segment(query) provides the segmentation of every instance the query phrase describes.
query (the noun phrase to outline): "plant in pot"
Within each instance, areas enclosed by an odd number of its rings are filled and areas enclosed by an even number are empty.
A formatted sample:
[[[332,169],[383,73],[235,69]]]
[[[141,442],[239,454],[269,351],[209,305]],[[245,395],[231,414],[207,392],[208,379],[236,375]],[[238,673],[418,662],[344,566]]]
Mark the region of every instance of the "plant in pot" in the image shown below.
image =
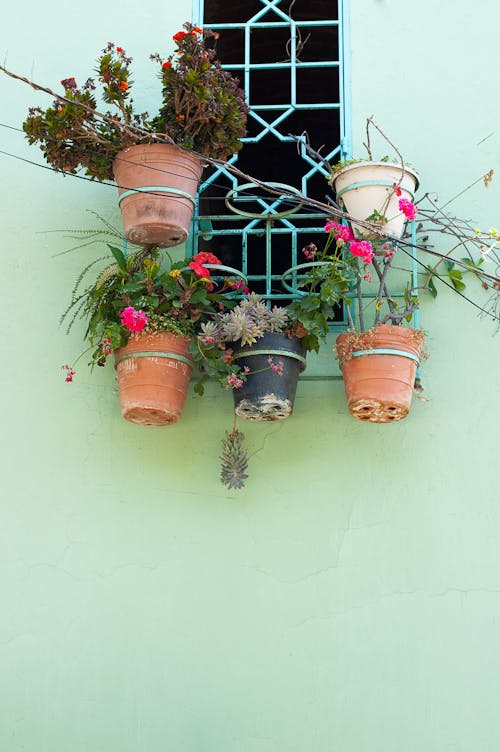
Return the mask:
[[[307,332],[300,322],[292,316],[288,308],[277,306],[269,307],[257,293],[249,293],[230,310],[217,312],[201,325],[197,340],[205,376],[216,376],[225,388],[232,390],[234,401],[234,423],[231,431],[226,432],[221,459],[221,482],[230,489],[242,489],[247,477],[248,456],[244,447],[244,434],[236,428],[236,417],[252,421],[268,421],[281,420],[290,416],[293,410],[298,378],[306,366]]]
[[[181,415],[191,375],[199,350],[192,345],[204,320],[221,307],[232,304],[226,295],[239,286],[241,273],[223,266],[217,257],[210,253],[199,253],[193,258],[173,263],[167,253],[155,248],[143,248],[126,257],[119,248],[109,245],[115,263],[108,265],[92,284],[83,290],[83,281],[92,264],[86,267],[77,281],[70,304],[62,317],[63,321],[70,317],[68,330],[79,316],[88,320],[85,334],[91,353],[91,365],[104,366],[109,356],[113,353],[120,395],[122,414],[126,420],[143,425],[164,425],[177,422]],[[75,373],[74,366],[64,365],[66,380],[72,381]],[[168,256],[169,264],[165,264],[164,256]]]
[[[376,255],[373,242],[357,239],[349,227],[332,220],[324,226],[329,238],[321,251],[313,243],[302,250],[309,262],[295,267],[297,290],[301,296],[290,305],[294,316],[316,337],[324,337],[328,332],[328,323],[334,305],[345,304],[350,329],[337,337],[336,351],[339,358],[350,412],[354,417],[371,422],[391,422],[405,417],[409,411],[417,367],[421,359],[424,336],[422,332],[401,325],[410,321],[419,301],[411,282],[407,283],[403,296],[399,302],[389,289],[389,274],[397,248],[395,242],[380,238]],[[366,296],[363,287],[373,285],[372,272],[377,281],[372,296]],[[373,320],[368,324],[370,313]]]
[[[366,128],[368,161],[351,160],[332,169],[320,153],[306,145],[306,150],[332,172],[330,182],[337,189],[337,199],[347,211],[332,208],[332,214],[347,224],[331,220],[324,226],[329,236],[321,251],[312,242],[302,250],[308,262],[284,272],[283,281],[288,290],[299,296],[292,306],[294,316],[307,328],[311,336],[325,336],[334,305],[344,303],[349,326],[337,339],[336,352],[339,359],[351,415],[361,420],[380,423],[399,420],[408,414],[418,365],[422,357],[424,336],[417,323],[418,293],[427,289],[434,297],[437,293],[435,281],[439,280],[498,323],[499,276],[485,268],[488,261],[500,269],[500,262],[495,247],[498,241],[496,229],[486,233],[472,229],[470,221],[454,218],[443,210],[453,199],[440,208],[429,193],[424,194],[416,205],[412,199],[419,177],[405,161],[398,149],[373,120],[368,118]],[[359,175],[347,189],[339,177],[352,174],[359,166],[373,165],[370,141],[370,127],[374,128],[396,152],[399,163],[381,162],[389,170],[384,178],[361,179]],[[491,294],[488,309],[476,304],[463,293],[465,271],[473,273]],[[439,243],[451,238],[451,247],[441,252],[434,246],[432,233],[439,233]],[[493,172],[489,171],[453,198],[459,196],[481,181],[488,188]],[[413,255],[417,249],[435,259],[431,266]],[[405,236],[406,222],[415,220],[411,239]],[[367,203],[356,203],[366,191]],[[411,257],[412,269],[405,269],[405,261]],[[457,249],[464,255],[456,258]],[[417,263],[423,271],[417,273]]]
[[[402,238],[407,219],[411,217],[413,203],[419,184],[419,177],[417,172],[405,162],[398,149],[382,132],[371,116],[366,123],[366,146],[368,159],[351,159],[340,162],[333,166],[329,182],[335,191],[337,202],[350,217],[350,224],[355,237],[377,241],[381,234],[394,238]],[[386,156],[377,162],[373,158],[370,137],[370,126],[380,132],[397,154],[397,160],[391,160]]]
[[[246,133],[247,107],[237,79],[222,69],[209,42],[219,35],[185,22],[184,29],[173,36],[176,52],[165,59],[155,52],[150,58],[160,66],[159,76],[162,84],[162,100],[158,113],[153,116],[135,111],[131,94],[133,87],[130,71],[131,59],[121,47],[109,42],[98,57],[96,70],[104,102],[115,109],[102,113],[97,110],[96,83],[91,77],[80,86],[72,77],[63,79],[64,96],[39,86],[56,97],[48,109],[31,108],[23,127],[29,142],[40,146],[48,163],[59,172],[74,173],[81,167],[89,177],[101,181],[115,179],[118,185],[120,206],[127,240],[138,245],[174,246],[184,242],[187,236],[204,157],[222,161],[241,148],[241,139]],[[1,67],[7,74],[18,77]]]
[[[232,309],[211,314],[210,320],[201,324],[198,340],[207,374],[218,375],[223,385],[233,389],[235,412],[237,416],[253,421],[268,421],[285,419],[292,413],[299,374],[305,369],[307,348],[304,342],[306,331],[300,323],[292,318],[287,308],[279,306],[268,307],[262,298],[257,293],[249,293]],[[228,367],[220,372],[220,362]]]

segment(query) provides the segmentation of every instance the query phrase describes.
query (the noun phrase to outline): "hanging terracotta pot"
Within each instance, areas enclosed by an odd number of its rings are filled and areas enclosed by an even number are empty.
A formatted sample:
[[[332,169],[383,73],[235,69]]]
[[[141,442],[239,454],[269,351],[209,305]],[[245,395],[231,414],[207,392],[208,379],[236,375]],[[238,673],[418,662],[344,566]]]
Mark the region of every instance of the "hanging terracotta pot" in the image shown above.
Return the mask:
[[[414,387],[416,371],[421,358],[424,336],[422,331],[384,324],[362,333],[350,331],[341,333],[336,341],[336,348],[344,380],[344,385],[350,413],[357,419],[377,423],[393,422],[406,417],[409,411]]]
[[[190,340],[167,332],[148,334],[142,332],[132,335],[125,346],[115,351],[115,366],[119,390],[122,414],[126,420],[143,425],[165,425],[175,423],[180,419],[192,372],[192,360],[189,354]]]
[[[285,419],[292,413],[299,374],[306,368],[306,351],[300,339],[279,333],[268,333],[259,338],[253,345],[241,347],[237,344],[229,345],[234,351],[233,358],[241,368],[247,367],[250,371],[242,388],[233,390],[235,412],[238,416],[251,421],[268,421]],[[270,367],[269,358],[272,358],[273,364],[278,370],[274,370]]]
[[[342,168],[335,172],[333,182],[338,203],[344,206],[347,213],[356,219],[369,221],[390,237],[401,238],[407,219],[398,207],[399,199],[404,198],[412,201],[419,184],[418,174],[411,168],[405,165],[404,174],[401,164],[385,162],[360,162]],[[352,221],[351,226],[356,237],[370,237],[374,233]],[[375,211],[386,218],[388,222],[379,222],[368,219]],[[400,195],[394,190],[394,184],[399,185]]]
[[[188,234],[198,187],[203,167],[199,158],[172,145],[152,143],[133,146],[118,153],[113,164],[113,170],[119,193],[119,201],[126,238],[132,243],[139,245],[157,245],[161,247],[175,246],[184,242]]]

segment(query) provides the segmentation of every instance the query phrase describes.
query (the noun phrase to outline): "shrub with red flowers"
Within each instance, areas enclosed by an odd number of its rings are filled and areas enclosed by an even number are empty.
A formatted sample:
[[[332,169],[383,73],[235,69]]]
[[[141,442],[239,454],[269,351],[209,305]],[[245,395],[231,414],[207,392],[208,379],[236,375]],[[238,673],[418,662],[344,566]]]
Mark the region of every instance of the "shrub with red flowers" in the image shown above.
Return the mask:
[[[111,42],[103,49],[97,61],[96,71],[102,100],[113,109],[102,112],[98,104],[95,79],[89,77],[82,85],[72,77],[62,79],[63,93],[45,110],[39,107],[31,108],[22,127],[30,143],[39,145],[48,163],[57,170],[72,173],[83,167],[87,175],[100,181],[113,178],[112,164],[117,152],[133,145],[165,140],[212,158],[225,159],[242,147],[241,140],[246,134],[247,107],[237,79],[222,69],[215,52],[206,42],[219,35],[186,23],[183,30],[172,36],[176,46],[175,54],[165,59],[157,53],[149,57],[160,64],[159,76],[162,84],[162,102],[156,116],[135,112],[132,97],[133,83],[130,72],[131,60],[123,48]]]
[[[69,329],[77,317],[86,319],[88,324],[85,336],[90,346],[92,364],[104,365],[108,356],[116,349],[125,345],[129,338],[141,332],[168,331],[194,340],[209,316],[235,305],[234,288],[239,273],[235,271],[233,277],[227,267],[221,267],[221,261],[213,254],[204,252],[174,263],[166,251],[155,248],[143,248],[128,256],[115,246],[109,245],[112,256],[108,257],[107,265],[92,284],[84,288],[84,282],[91,265],[80,276],[68,308],[61,320],[71,317]],[[68,382],[72,380],[75,371],[66,369]],[[192,351],[202,360],[202,355],[197,345]]]

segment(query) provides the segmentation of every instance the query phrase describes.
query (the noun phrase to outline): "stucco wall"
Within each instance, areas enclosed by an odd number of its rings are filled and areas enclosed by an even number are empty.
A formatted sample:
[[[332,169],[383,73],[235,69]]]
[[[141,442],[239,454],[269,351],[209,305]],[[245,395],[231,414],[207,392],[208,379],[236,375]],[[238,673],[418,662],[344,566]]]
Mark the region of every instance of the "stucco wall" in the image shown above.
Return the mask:
[[[65,384],[59,367],[81,350],[82,326],[66,337],[57,324],[86,251],[53,258],[69,244],[60,234],[39,234],[46,230],[93,226],[85,208],[119,221],[113,190],[59,175],[2,156],[2,284],[3,490],[0,516],[0,749],[6,752],[151,752],[156,749],[189,752],[443,752],[497,751],[500,744],[497,699],[500,689],[500,592],[498,448],[499,340],[492,327],[449,291],[424,301],[421,314],[431,356],[422,370],[426,401],[416,400],[410,418],[396,425],[378,426],[357,423],[347,414],[341,381],[300,383],[294,417],[278,425],[244,426],[252,452],[250,481],[243,492],[226,492],[217,480],[220,438],[231,419],[231,396],[211,386],[204,400],[191,396],[180,424],[162,429],[136,427],[121,420],[111,368],[90,374],[82,364],[73,385]],[[448,198],[494,166],[500,174],[496,51],[488,33],[500,20],[496,3],[442,5],[425,0],[410,8],[396,0],[366,0],[352,5],[352,79],[355,148],[360,145],[365,116],[373,113],[420,172],[425,186]],[[107,5],[90,0],[76,11],[54,1],[45,6],[30,1],[8,7],[0,31],[0,53],[10,67],[54,87],[63,76],[86,77],[99,49],[112,39],[136,58],[139,108],[151,106],[149,51],[162,50],[192,10],[189,2]],[[459,200],[455,209],[486,227],[499,223],[500,187],[496,180]],[[19,127],[29,105],[47,101],[22,85],[0,77],[1,121]],[[15,132],[1,129],[2,149],[41,163],[42,157]],[[334,372],[330,352],[325,349],[315,366]]]

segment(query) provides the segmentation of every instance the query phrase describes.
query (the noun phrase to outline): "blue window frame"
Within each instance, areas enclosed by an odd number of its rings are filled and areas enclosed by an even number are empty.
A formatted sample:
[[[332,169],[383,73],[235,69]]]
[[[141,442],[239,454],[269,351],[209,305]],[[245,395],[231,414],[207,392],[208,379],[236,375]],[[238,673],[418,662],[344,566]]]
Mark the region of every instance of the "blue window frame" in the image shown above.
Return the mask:
[[[224,67],[239,76],[249,107],[248,132],[243,150],[229,160],[241,170],[267,183],[282,184],[322,201],[328,191],[325,168],[310,157],[294,136],[307,137],[314,148],[324,146],[321,153],[332,163],[351,156],[351,118],[348,43],[348,0],[246,0],[230,3],[225,0],[194,0],[194,22],[219,32],[216,49]],[[290,299],[290,294],[280,284],[282,272],[303,260],[300,254],[301,247],[323,235],[325,216],[306,211],[239,179],[221,166],[206,174],[200,187],[192,237],[192,249],[212,250],[224,263],[241,268],[249,280],[249,287],[270,300]],[[338,323],[343,324],[343,314],[339,312]]]

